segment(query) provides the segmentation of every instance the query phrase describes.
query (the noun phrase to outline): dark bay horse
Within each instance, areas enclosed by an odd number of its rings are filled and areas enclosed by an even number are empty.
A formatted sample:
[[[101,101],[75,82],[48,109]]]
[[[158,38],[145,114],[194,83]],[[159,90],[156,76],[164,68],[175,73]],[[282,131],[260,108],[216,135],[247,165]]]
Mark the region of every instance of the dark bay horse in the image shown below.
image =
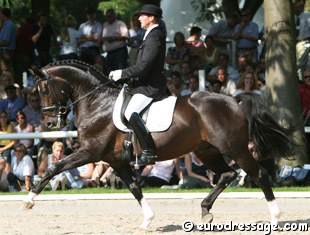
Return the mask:
[[[223,155],[227,156],[235,161],[261,188],[268,203],[272,223],[277,224],[280,214],[272,189],[269,182],[267,173],[252,156],[248,148],[249,139],[253,141],[257,148],[258,153],[264,158],[269,158],[277,156],[286,156],[291,153],[291,140],[286,129],[282,128],[274,119],[258,96],[245,94],[238,97],[238,102],[233,98],[218,94],[206,92],[196,92],[190,95],[178,98],[171,126],[167,131],[152,133],[157,150],[158,161],[172,159],[193,151],[207,167],[220,176],[218,182],[201,204],[203,219],[208,222],[212,221],[213,217],[210,210],[217,197],[236,176],[236,172],[228,166],[224,160]],[[59,119],[60,110],[66,107],[68,99],[72,101],[76,117],[75,123],[78,129],[78,136],[81,146],[77,152],[70,155],[59,163],[42,178],[41,182],[32,189],[24,203],[24,207],[31,208],[34,204],[34,198],[41,192],[52,177],[60,172],[92,162],[104,161],[109,163],[117,172],[141,206],[144,214],[143,222],[140,227],[147,228],[153,218],[153,213],[143,196],[140,186],[129,163],[121,160],[121,155],[125,133],[118,130],[114,125],[112,119],[112,113],[115,102],[120,90],[102,74],[92,66],[76,61],[64,61],[48,65],[39,71],[36,76],[39,91],[47,115],[56,120]]]

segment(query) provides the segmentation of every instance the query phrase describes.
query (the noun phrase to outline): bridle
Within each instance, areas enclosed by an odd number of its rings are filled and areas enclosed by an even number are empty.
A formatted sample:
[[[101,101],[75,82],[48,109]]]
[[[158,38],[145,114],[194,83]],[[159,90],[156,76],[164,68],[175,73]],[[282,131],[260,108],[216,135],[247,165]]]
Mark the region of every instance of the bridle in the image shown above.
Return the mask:
[[[68,111],[69,110],[76,104],[83,99],[87,97],[92,94],[99,89],[111,83],[113,83],[113,80],[108,80],[108,81],[97,86],[96,88],[92,89],[82,96],[80,97],[76,100],[67,105],[63,105],[55,100],[55,96],[50,96],[53,101],[53,105],[44,107],[42,109],[43,113],[51,117],[57,118],[57,123],[55,128],[60,129],[64,126],[65,122],[65,117]],[[61,90],[60,91],[60,93],[64,94],[67,98],[67,100],[69,100],[73,91],[75,89],[66,81],[65,81],[68,86],[71,90],[72,92],[68,93],[56,83],[53,80],[49,75],[46,69],[42,67],[41,71],[43,76],[36,80],[37,87],[39,88],[39,83],[43,81],[47,81],[47,85],[45,86],[49,87],[49,89],[50,93],[51,92],[55,89]],[[50,89],[52,87],[54,89]]]

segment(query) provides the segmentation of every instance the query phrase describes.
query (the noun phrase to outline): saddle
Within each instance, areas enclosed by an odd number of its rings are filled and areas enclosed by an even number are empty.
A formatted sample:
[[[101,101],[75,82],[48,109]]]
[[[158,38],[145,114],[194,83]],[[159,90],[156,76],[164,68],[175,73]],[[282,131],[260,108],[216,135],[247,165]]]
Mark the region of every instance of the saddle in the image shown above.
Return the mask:
[[[153,102],[144,110],[142,114],[142,118],[147,127],[150,132],[162,132],[167,130],[171,125],[173,117],[173,114],[177,98],[178,97],[170,96],[162,100]],[[120,130],[124,132],[132,132],[128,128],[124,122],[124,118],[122,118],[123,109],[122,108],[127,105],[123,105],[125,101],[129,102],[130,99],[126,99],[125,90],[125,86],[119,94],[114,107],[113,114],[113,122],[116,127]]]
[[[168,129],[171,125],[173,117],[173,114],[176,102],[176,97],[171,96],[160,101],[153,102],[146,107],[140,115],[142,115],[142,119],[146,125],[148,131],[153,132],[162,132]],[[136,169],[140,167],[138,163],[137,156],[134,160],[133,150],[134,146],[132,143],[133,137],[133,131],[128,128],[125,123],[127,121],[123,115],[126,108],[132,96],[125,91],[126,87],[124,87],[121,91],[117,99],[114,107],[113,116],[113,121],[115,126],[120,130],[127,133],[123,145],[123,150],[121,158],[122,162],[127,162]],[[139,97],[138,93],[135,97]]]

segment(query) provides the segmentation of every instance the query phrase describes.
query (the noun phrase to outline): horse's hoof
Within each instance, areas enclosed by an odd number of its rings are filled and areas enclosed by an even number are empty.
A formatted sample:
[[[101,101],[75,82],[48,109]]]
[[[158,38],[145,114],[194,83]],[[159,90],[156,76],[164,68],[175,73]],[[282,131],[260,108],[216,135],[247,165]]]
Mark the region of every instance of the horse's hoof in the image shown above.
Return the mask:
[[[34,202],[23,202],[19,209],[20,210],[25,210],[32,209],[34,205]]]
[[[213,214],[212,213],[208,213],[203,216],[202,217],[202,222],[205,223],[211,223],[213,220]]]

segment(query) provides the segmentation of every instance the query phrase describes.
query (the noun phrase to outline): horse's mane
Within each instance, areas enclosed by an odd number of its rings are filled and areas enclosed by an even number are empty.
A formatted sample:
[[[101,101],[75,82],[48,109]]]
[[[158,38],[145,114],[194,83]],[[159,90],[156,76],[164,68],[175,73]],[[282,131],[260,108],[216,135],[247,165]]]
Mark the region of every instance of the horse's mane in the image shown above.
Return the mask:
[[[97,79],[98,79],[99,82],[104,83],[105,83],[109,81],[107,75],[102,71],[101,71],[96,67],[85,62],[78,60],[62,60],[58,61],[48,64],[47,67],[60,66],[72,66],[76,68],[80,69],[85,72],[90,74]]]

